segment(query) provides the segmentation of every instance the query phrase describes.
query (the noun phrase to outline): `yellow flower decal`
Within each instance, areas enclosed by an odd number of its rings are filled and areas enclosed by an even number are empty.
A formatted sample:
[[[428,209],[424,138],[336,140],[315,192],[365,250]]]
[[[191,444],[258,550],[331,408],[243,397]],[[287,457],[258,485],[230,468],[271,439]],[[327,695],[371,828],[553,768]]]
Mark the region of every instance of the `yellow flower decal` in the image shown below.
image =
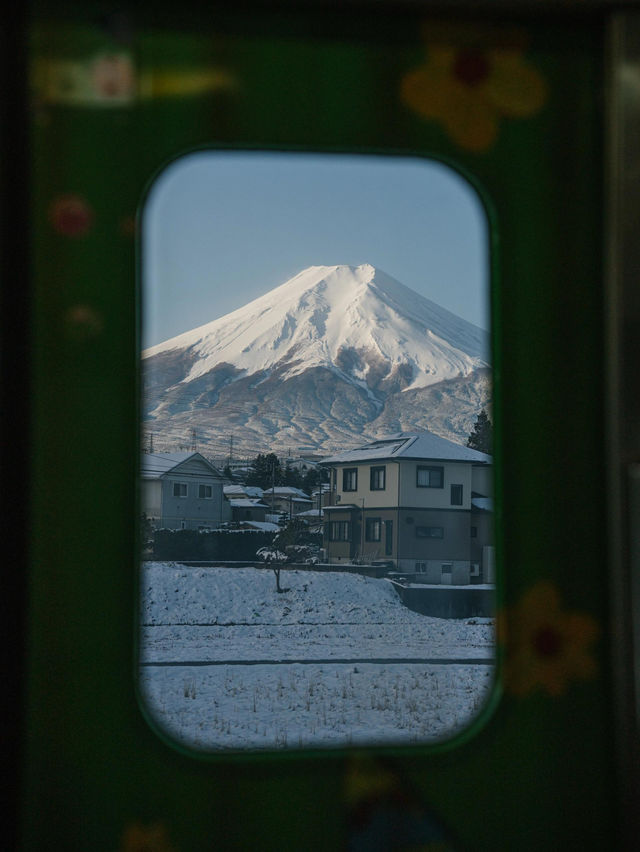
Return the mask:
[[[466,150],[478,152],[488,149],[496,141],[500,117],[529,117],[541,108],[546,98],[546,86],[539,72],[524,60],[522,34],[492,30],[431,30],[427,28],[425,35],[427,43],[427,62],[406,74],[401,83],[401,97],[404,103],[421,117],[439,122],[453,141]]]
[[[157,823],[146,825],[137,822],[128,826],[124,832],[119,852],[176,852],[175,848],[170,842],[167,836],[166,829],[162,823]]]
[[[596,664],[588,649],[598,635],[598,628],[594,619],[586,614],[561,609],[559,593],[551,582],[539,582],[523,595],[520,601],[498,617],[498,635],[507,645],[505,684],[507,691],[522,696],[541,688],[553,696],[562,694],[571,680],[592,678],[596,672]]]

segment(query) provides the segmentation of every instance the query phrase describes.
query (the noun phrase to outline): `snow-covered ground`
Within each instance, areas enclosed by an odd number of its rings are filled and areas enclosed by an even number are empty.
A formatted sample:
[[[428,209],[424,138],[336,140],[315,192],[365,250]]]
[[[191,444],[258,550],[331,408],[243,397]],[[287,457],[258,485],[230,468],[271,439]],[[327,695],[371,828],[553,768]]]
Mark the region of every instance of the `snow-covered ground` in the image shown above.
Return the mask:
[[[270,569],[206,567],[195,568],[173,563],[146,563],[142,569],[140,690],[149,714],[167,735],[187,745],[204,750],[261,749],[420,742],[450,737],[474,717],[487,698],[493,683],[494,629],[490,619],[443,620],[420,615],[405,608],[388,581],[340,573],[282,571],[281,584],[288,592],[277,595],[274,576]]]

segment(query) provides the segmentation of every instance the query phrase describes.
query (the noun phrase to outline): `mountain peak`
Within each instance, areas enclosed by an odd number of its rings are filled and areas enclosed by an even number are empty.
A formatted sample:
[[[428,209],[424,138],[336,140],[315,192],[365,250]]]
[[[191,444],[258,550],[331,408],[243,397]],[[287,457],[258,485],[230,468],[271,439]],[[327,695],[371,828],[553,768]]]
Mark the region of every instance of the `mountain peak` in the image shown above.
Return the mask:
[[[385,370],[401,369],[405,389],[425,387],[443,380],[467,375],[476,368],[487,366],[487,334],[412,290],[369,263],[358,265],[309,266],[279,286],[233,312],[145,351],[143,357],[148,358],[167,351],[188,350],[190,367],[182,382],[191,382],[223,363],[234,367],[240,375],[264,374],[276,369],[283,380],[315,367],[322,367],[341,373],[346,369],[352,380],[366,386],[370,385],[370,375],[386,365]]]

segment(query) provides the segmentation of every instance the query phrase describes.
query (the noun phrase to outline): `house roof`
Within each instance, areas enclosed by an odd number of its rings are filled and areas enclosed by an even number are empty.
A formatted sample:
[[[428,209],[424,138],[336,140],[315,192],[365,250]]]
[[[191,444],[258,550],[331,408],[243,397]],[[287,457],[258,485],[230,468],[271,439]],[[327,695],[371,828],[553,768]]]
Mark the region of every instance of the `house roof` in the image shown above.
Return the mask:
[[[141,457],[141,475],[143,479],[158,479],[193,458],[207,466],[211,474],[219,478],[221,476],[218,470],[203,456],[197,452],[185,452],[163,453],[143,453]]]
[[[229,499],[229,504],[234,508],[268,508],[267,505],[258,500],[252,500],[248,498],[244,497],[238,497]]]
[[[471,502],[473,507],[482,511],[493,512],[493,498],[489,497],[472,497]]]
[[[311,500],[305,492],[298,488],[290,486],[277,486],[274,488],[268,488],[263,490],[262,495],[265,498],[271,495],[278,497],[291,497],[297,500]]]
[[[336,464],[362,461],[408,459],[467,462],[477,464],[492,464],[491,456],[453,442],[426,431],[419,433],[396,433],[386,438],[368,443],[352,450],[348,450],[323,459],[323,464]]]
[[[264,490],[257,486],[250,486],[239,484],[234,485],[228,485],[224,486],[224,495],[230,497],[236,494],[239,498],[246,497],[261,499]]]

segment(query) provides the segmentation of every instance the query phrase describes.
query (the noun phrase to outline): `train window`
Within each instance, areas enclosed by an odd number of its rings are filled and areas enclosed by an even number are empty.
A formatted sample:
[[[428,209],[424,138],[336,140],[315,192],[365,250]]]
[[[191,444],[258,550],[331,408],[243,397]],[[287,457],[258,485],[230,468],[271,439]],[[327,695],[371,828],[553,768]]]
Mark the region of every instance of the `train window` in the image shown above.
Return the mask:
[[[398,745],[442,741],[464,730],[487,703],[495,680],[491,357],[489,317],[489,225],[477,192],[460,174],[441,162],[413,158],[272,152],[198,151],[174,160],[151,185],[141,217],[141,498],[142,537],[139,684],[147,715],[171,739],[201,752],[363,745]]]

